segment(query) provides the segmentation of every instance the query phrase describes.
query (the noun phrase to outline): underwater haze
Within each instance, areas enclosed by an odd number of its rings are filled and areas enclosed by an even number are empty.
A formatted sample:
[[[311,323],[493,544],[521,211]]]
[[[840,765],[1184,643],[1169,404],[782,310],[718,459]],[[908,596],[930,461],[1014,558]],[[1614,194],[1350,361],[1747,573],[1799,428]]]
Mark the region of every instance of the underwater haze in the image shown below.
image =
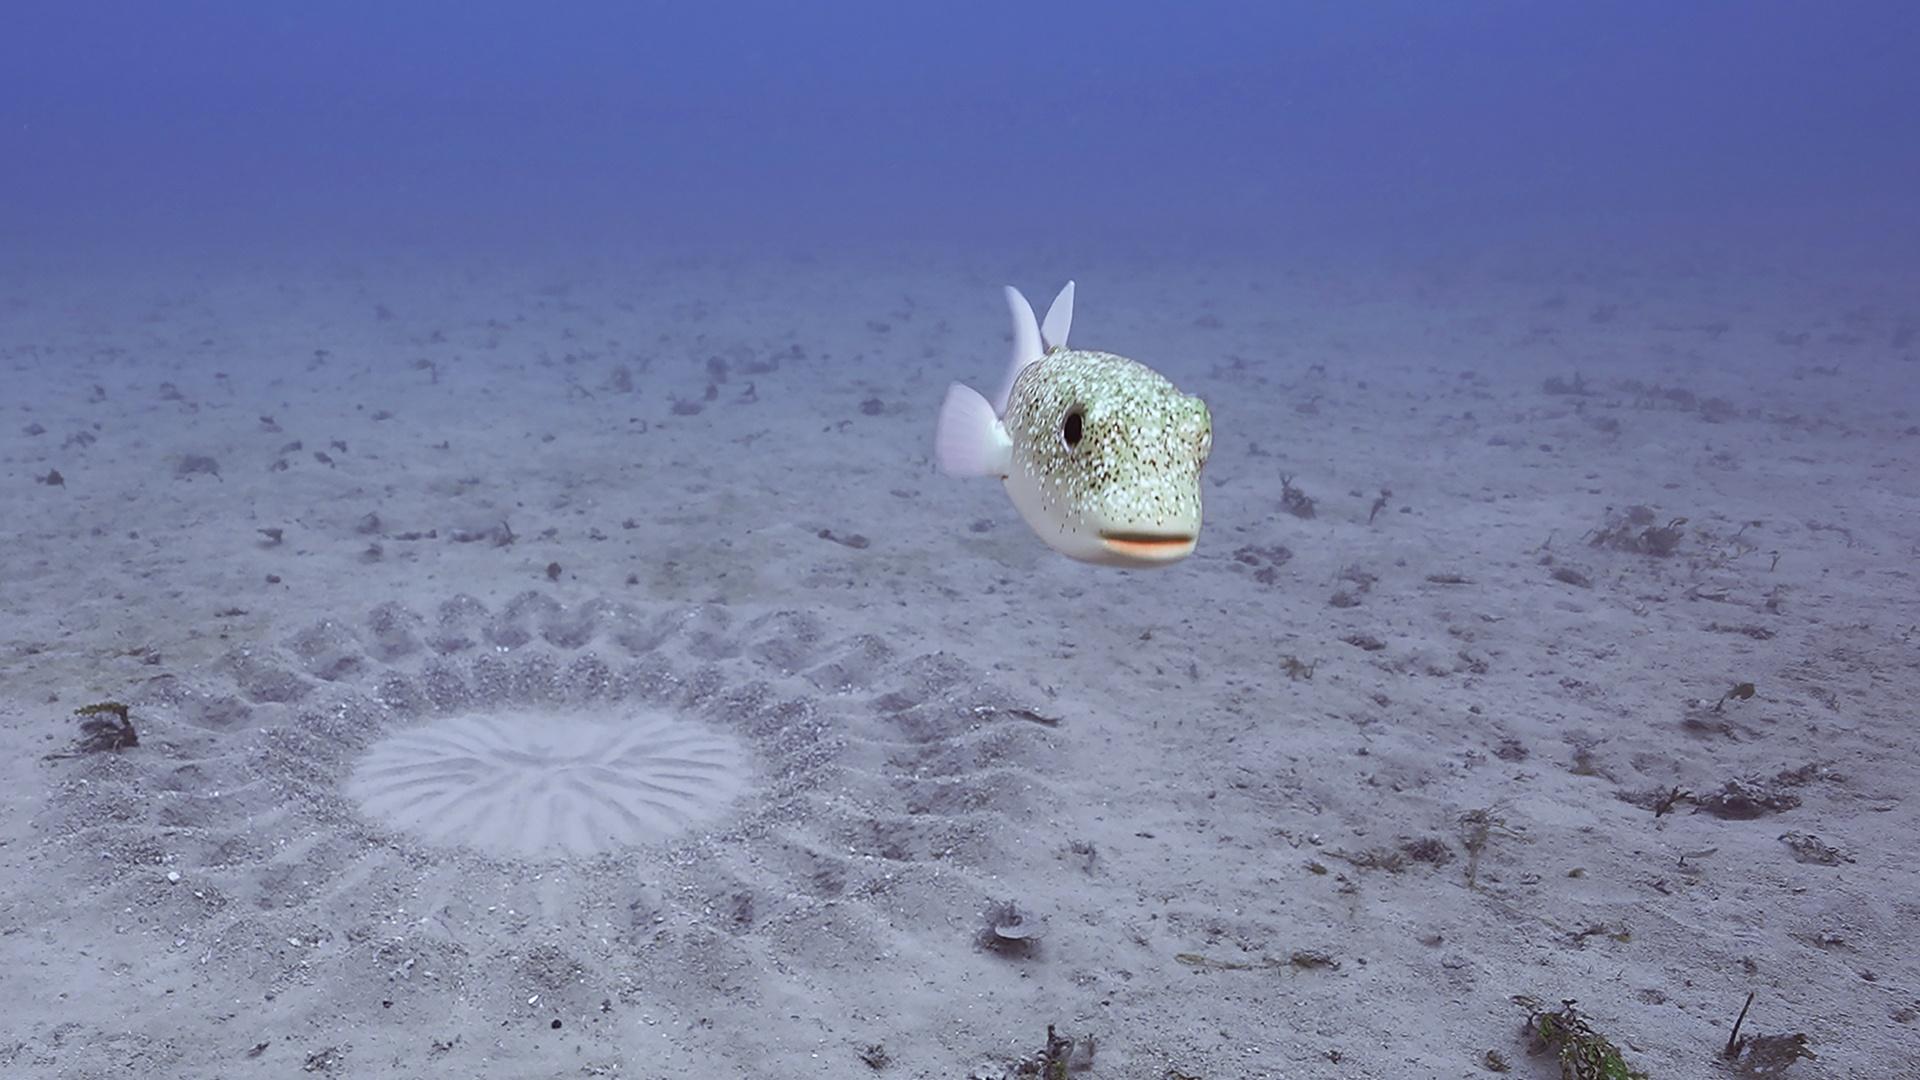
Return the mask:
[[[31,5],[15,13],[0,52],[0,127],[9,164],[0,183],[0,237],[27,250],[142,240],[234,246],[728,243],[1017,245],[1023,237],[1146,248],[1232,239],[1243,244],[1501,234],[1516,227],[1669,229],[1912,239],[1920,150],[1910,114],[1919,94],[1920,16],[1907,4],[1858,2],[1827,7],[1768,1],[1676,4],[886,3],[574,4],[555,9],[496,3],[257,5],[230,3]]]
[[[571,3],[77,3],[13,3],[0,21],[0,1078],[597,1077],[1210,1080],[1767,1076],[1919,1080],[1920,625],[1920,8],[1910,3]]]

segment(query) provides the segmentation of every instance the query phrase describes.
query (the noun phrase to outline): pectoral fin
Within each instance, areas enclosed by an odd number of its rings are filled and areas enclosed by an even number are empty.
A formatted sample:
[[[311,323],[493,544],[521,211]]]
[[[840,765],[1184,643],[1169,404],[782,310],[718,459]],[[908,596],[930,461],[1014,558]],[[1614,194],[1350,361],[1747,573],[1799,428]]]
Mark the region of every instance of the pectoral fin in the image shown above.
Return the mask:
[[[946,475],[962,477],[1005,477],[1010,469],[1012,445],[994,408],[981,394],[971,388],[957,382],[950,385],[937,420],[934,457],[939,470]]]

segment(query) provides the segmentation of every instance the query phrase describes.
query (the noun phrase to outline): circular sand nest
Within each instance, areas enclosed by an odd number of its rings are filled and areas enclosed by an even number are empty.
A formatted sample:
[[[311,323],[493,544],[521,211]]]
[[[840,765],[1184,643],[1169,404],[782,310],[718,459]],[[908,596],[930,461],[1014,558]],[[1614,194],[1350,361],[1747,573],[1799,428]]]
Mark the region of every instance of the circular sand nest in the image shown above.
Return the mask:
[[[36,828],[48,851],[42,907],[113,925],[127,943],[148,942],[147,971],[178,964],[181,979],[228,1002],[263,995],[317,1025],[440,1023],[456,1003],[485,1025],[613,1016],[620,1008],[695,1019],[716,1003],[815,1001],[822,1023],[858,1010],[886,1011],[886,986],[863,983],[870,1002],[826,994],[806,973],[971,948],[967,934],[983,902],[1010,889],[1048,818],[1057,732],[975,669],[942,652],[907,656],[872,635],[834,635],[813,615],[785,611],[744,618],[725,608],[644,608],[597,601],[570,607],[531,592],[495,609],[458,595],[426,615],[390,603],[356,619],[321,621],[287,637],[239,647],[208,669],[156,678],[133,703],[139,747],[63,760]]]
[[[715,729],[654,710],[608,713],[519,711],[462,713],[400,730],[376,742],[362,755],[344,789],[368,817],[433,843],[461,845],[492,855],[529,859],[593,855],[666,840],[719,819],[748,784],[747,758],[740,741]]]

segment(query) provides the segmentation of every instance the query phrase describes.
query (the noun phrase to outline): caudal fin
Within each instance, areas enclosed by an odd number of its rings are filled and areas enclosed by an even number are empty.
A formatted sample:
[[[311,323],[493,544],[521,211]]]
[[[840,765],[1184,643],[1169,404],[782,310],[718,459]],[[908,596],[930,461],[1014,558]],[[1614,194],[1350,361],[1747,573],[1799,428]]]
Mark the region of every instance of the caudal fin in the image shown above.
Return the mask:
[[[956,477],[1007,476],[1011,458],[1011,444],[992,405],[976,390],[956,382],[950,385],[940,411],[935,434],[935,462],[942,473]]]

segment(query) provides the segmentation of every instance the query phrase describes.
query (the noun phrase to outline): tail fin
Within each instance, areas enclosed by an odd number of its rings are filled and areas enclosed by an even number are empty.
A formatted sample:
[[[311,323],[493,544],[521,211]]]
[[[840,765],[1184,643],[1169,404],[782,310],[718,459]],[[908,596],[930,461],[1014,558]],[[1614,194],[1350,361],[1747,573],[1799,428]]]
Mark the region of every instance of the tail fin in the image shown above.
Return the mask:
[[[1011,444],[992,405],[978,392],[958,382],[949,386],[937,421],[934,452],[936,464],[942,473],[956,477],[1007,476],[1011,461]]]

